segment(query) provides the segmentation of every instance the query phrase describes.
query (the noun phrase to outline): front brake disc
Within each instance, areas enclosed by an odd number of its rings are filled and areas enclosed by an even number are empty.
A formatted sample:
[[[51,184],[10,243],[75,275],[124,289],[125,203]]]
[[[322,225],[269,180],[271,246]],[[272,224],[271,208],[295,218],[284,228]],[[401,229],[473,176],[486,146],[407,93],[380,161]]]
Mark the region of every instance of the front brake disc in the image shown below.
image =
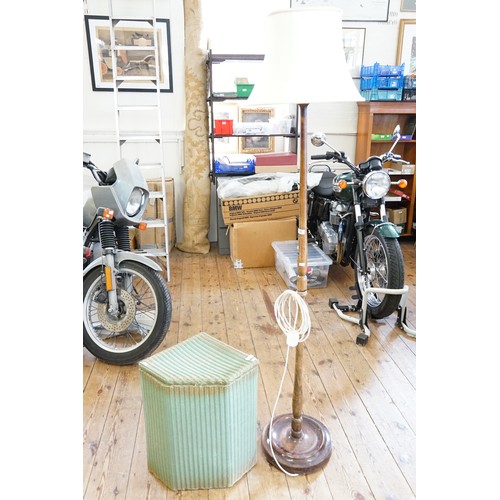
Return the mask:
[[[107,303],[99,303],[97,306],[97,313],[99,320],[104,328],[115,333],[119,333],[127,329],[135,318],[136,309],[135,305],[135,301],[132,295],[124,290],[121,290],[118,299],[120,303],[120,307],[121,311],[117,318],[112,316],[108,313],[108,307]]]

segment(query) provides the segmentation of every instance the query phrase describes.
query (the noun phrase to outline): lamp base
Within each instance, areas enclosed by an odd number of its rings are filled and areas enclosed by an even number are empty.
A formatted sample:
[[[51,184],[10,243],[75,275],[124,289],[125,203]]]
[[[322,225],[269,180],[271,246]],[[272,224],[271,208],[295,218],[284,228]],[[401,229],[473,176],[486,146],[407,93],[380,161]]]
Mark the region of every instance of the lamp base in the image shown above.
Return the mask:
[[[303,475],[311,473],[323,467],[328,461],[332,452],[332,445],[329,431],[321,422],[310,416],[302,415],[302,432],[298,438],[292,436],[292,414],[285,414],[274,418],[272,425],[271,444],[269,438],[269,428],[271,423],[268,424],[263,432],[261,440],[262,447],[267,460],[272,465],[277,466],[276,462],[288,472]]]

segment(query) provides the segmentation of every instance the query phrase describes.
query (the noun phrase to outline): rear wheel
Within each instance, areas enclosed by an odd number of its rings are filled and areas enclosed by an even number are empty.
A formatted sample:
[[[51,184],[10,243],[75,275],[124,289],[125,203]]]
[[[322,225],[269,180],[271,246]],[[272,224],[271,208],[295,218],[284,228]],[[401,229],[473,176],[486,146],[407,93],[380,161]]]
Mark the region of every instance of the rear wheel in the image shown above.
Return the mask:
[[[107,295],[102,269],[98,267],[89,272],[83,282],[83,345],[96,357],[110,364],[122,365],[133,364],[146,357],[156,349],[166,336],[171,321],[172,309],[171,297],[167,285],[159,273],[141,263],[126,261],[121,264],[117,277],[117,291],[119,307],[118,314],[109,314]]]
[[[368,288],[377,288],[400,289],[404,287],[404,260],[398,240],[393,238],[384,238],[371,228],[372,232],[365,236],[364,245],[367,264],[367,275],[362,275],[360,266],[359,253],[356,254],[356,287],[361,300],[362,300]],[[368,292],[367,301],[369,312],[373,318],[380,319],[388,316],[396,310],[402,295],[392,295],[381,293]]]

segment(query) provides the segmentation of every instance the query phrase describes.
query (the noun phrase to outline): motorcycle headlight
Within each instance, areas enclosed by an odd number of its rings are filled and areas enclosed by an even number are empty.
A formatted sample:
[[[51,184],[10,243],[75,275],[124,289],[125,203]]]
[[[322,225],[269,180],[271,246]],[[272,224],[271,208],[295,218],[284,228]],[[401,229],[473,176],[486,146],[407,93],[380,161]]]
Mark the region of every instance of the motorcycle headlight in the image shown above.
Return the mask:
[[[363,191],[369,198],[374,199],[379,199],[383,197],[388,193],[391,184],[390,177],[386,172],[380,170],[378,171],[373,171],[367,174],[363,181]]]
[[[137,215],[141,209],[145,201],[145,195],[144,191],[140,188],[136,187],[133,190],[130,196],[127,204],[126,211],[128,216],[133,217]]]

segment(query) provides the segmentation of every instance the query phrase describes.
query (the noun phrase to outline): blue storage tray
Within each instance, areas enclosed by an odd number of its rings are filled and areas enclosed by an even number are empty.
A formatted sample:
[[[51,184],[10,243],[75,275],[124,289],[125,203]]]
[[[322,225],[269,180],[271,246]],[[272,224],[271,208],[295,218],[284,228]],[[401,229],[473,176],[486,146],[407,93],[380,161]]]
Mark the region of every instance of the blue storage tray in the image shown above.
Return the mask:
[[[381,65],[378,63],[376,63],[372,66],[361,66],[360,77],[381,76],[400,76],[404,75],[404,63],[400,65]]]
[[[247,160],[238,162],[224,162],[223,160],[217,159],[214,162],[214,172],[218,174],[220,173],[229,174],[255,174],[255,158],[248,158]]]

